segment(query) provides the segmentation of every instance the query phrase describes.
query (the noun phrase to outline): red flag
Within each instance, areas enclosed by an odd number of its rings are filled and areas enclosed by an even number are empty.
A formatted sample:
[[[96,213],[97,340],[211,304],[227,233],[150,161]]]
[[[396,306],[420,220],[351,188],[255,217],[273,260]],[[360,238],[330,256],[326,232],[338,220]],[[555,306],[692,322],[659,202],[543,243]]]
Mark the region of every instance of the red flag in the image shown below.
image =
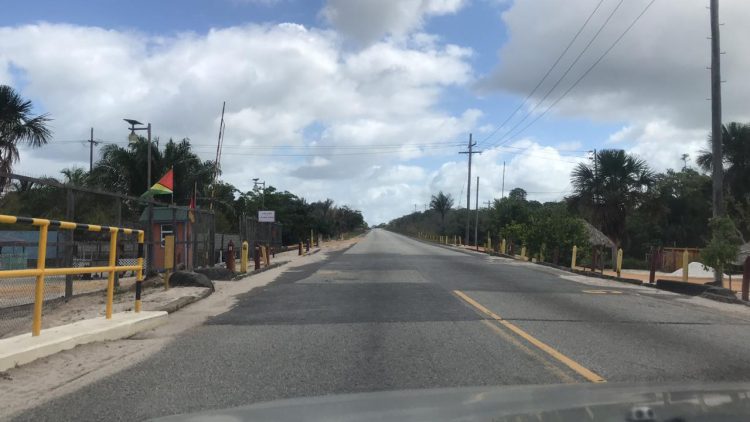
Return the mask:
[[[188,216],[191,223],[195,223],[195,214],[197,194],[197,182],[194,188],[194,193],[191,197],[189,207]]]

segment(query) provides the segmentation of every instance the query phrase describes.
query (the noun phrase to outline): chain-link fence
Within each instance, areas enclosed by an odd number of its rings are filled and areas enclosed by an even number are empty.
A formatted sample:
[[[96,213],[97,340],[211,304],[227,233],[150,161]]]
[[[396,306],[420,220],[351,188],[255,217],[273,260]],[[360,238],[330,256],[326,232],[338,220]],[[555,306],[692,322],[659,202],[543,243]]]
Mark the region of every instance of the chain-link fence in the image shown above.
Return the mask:
[[[175,236],[175,263],[179,269],[213,265],[215,221],[212,211],[175,206],[154,201],[144,201],[134,197],[61,183],[54,179],[36,178],[13,174],[0,174],[8,182],[0,191],[0,214],[138,229],[146,233],[144,266],[151,275],[164,270],[164,238],[168,235]],[[109,254],[109,234],[77,230],[59,230],[50,226],[45,263],[48,268],[107,266]],[[35,268],[37,264],[39,240],[39,228],[24,224],[0,224],[0,270]],[[28,323],[34,301],[35,277],[19,278],[0,278],[0,336]],[[56,302],[62,302],[77,295],[106,290],[107,273],[95,273],[76,276],[45,276],[44,292],[45,310]],[[137,240],[135,235],[120,234],[117,244],[117,265],[135,265],[137,261]],[[131,272],[117,273],[116,285],[124,289],[135,283],[135,275]]]

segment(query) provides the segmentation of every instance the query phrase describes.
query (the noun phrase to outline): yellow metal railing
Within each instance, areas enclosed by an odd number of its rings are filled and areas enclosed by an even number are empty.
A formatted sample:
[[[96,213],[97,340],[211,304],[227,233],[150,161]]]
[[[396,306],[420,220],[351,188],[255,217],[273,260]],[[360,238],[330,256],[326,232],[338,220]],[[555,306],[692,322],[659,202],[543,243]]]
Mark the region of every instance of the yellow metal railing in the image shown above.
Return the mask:
[[[39,234],[37,264],[36,269],[9,270],[0,271],[0,278],[36,277],[33,313],[32,336],[38,336],[41,331],[42,309],[44,298],[45,276],[50,275],[72,275],[108,272],[108,279],[106,301],[106,318],[111,320],[115,273],[119,271],[136,271],[135,312],[141,312],[141,297],[143,276],[144,234],[142,230],[87,224],[44,219],[12,216],[0,214],[0,224],[28,224],[39,227]],[[110,242],[108,266],[80,268],[45,268],[48,229],[52,227],[68,230],[84,230],[94,232],[110,232]],[[128,235],[137,234],[138,248],[137,265],[123,266],[116,266],[118,232]]]

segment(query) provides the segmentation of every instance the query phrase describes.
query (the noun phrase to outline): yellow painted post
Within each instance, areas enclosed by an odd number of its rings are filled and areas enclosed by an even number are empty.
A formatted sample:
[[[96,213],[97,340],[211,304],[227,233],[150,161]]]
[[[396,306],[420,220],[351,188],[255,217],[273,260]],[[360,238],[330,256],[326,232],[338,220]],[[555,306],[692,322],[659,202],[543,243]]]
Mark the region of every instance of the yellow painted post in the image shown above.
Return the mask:
[[[621,277],[622,264],[623,256],[623,249],[619,247],[617,254],[617,278]]]
[[[521,254],[521,258],[522,260],[526,260],[526,246],[522,246]]]
[[[489,253],[492,249],[492,242],[491,237],[489,231],[487,234],[487,252]]]
[[[506,240],[504,237],[501,242],[501,247],[500,252],[504,254],[506,254]]]
[[[174,267],[174,235],[169,235],[165,236],[164,257],[164,264],[165,268],[164,279],[164,284],[165,290],[169,288],[169,278]]]
[[[141,296],[142,288],[143,274],[144,236],[144,231],[139,231],[137,236],[138,244],[138,250],[137,261],[138,269],[136,272],[136,288],[135,295],[136,293],[134,309],[137,314],[141,311]]]
[[[267,246],[262,246],[263,257],[265,266],[268,267],[269,265],[269,261],[268,250]]]
[[[37,268],[41,273],[36,276],[35,291],[35,297],[33,317],[32,328],[32,336],[39,336],[41,331],[42,308],[44,297],[44,290],[45,278],[43,272],[45,268],[48,228],[49,224],[48,221],[46,224],[42,224],[39,229],[39,234]]]
[[[310,232],[310,248],[312,249],[314,246],[314,236],[313,229],[311,229]]]
[[[110,234],[109,257],[108,265],[109,264],[106,304],[106,312],[105,310],[106,319],[112,319],[112,312],[114,289],[115,270],[117,253],[117,241],[118,229],[114,227],[110,227]]]
[[[689,273],[689,255],[687,249],[683,251],[683,266],[682,279],[685,283],[686,282],[688,281]]]
[[[571,269],[575,269],[576,265],[577,251],[577,246],[574,245],[573,247],[571,265]]]
[[[242,243],[241,260],[240,271],[244,273],[248,272],[247,271],[248,265],[248,255],[249,245],[247,241],[243,241]]]

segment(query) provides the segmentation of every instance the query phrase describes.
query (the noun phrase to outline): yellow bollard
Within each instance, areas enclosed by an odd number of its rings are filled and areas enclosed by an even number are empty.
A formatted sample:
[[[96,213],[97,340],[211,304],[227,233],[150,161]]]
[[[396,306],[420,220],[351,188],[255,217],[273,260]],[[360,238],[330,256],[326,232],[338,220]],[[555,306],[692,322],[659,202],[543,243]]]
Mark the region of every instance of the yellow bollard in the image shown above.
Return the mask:
[[[687,282],[689,277],[689,255],[687,250],[686,249],[683,253],[683,264],[682,281]]]
[[[501,242],[501,247],[500,251],[502,254],[506,254],[506,240],[503,238]]]
[[[525,261],[526,259],[526,246],[522,246],[521,255],[521,259]]]
[[[617,271],[617,278],[621,277],[622,264],[623,256],[623,250],[624,249],[620,248],[617,253],[617,263],[616,261],[617,268],[616,273]]]
[[[313,229],[311,229],[310,234],[310,247],[311,249],[315,246],[314,237]]]
[[[576,265],[577,251],[577,246],[574,245],[573,247],[571,265],[571,269],[575,269]]]
[[[242,243],[241,260],[240,271],[244,273],[246,273],[248,268],[248,255],[249,245],[247,241],[243,241]]]
[[[109,264],[108,279],[106,301],[106,312],[105,310],[106,319],[112,319],[112,314],[114,287],[114,282],[115,274],[114,267],[116,266],[117,246],[117,242],[118,228],[110,228],[110,237]]]
[[[174,243],[175,239],[173,235],[169,235],[164,237],[164,264],[165,268],[164,277],[164,286],[165,290],[169,290],[169,279],[174,268]]]
[[[144,231],[138,231],[138,244],[137,261],[138,269],[136,272],[136,288],[135,293],[136,295],[135,300],[134,311],[138,314],[141,310],[141,298],[143,275],[144,235]]]
[[[42,273],[36,276],[35,291],[35,299],[33,311],[32,336],[39,336],[41,331],[42,308],[44,297],[44,289],[45,279],[43,273],[45,267],[48,229],[49,223],[40,225],[39,233],[37,269],[42,271]]]
[[[491,237],[489,231],[487,234],[487,252],[489,253],[492,249],[492,242]]]

